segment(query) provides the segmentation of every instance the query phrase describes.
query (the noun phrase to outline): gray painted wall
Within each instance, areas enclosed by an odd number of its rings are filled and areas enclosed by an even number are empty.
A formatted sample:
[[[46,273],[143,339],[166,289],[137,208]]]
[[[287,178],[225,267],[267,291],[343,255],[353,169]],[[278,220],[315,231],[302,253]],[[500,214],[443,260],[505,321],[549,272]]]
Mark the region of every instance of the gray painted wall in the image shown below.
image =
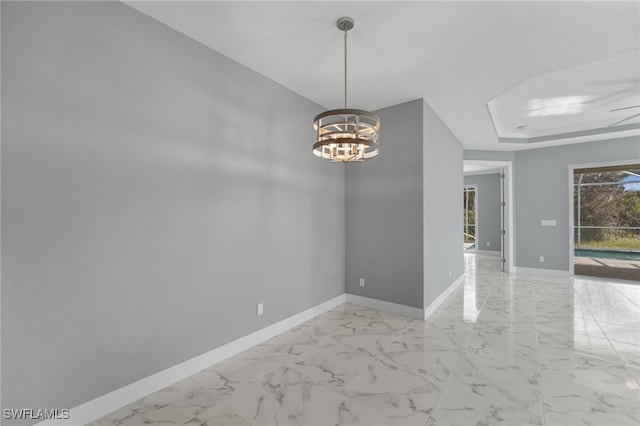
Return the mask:
[[[464,160],[471,160],[494,161],[514,161],[516,152],[510,151],[497,151],[475,150],[464,150]]]
[[[72,407],[281,320],[344,292],[344,167],[318,160],[311,153],[313,116],[322,108],[119,2],[2,2],[2,385],[3,408]],[[265,302],[265,316],[255,316],[257,302]]]
[[[569,165],[587,164],[640,159],[640,137],[630,137],[619,139],[528,150],[516,152],[515,183],[516,266],[568,271],[570,256],[569,201]],[[540,227],[540,219],[556,219],[557,227]],[[537,262],[540,255],[545,257],[545,263]]]
[[[500,204],[501,200],[501,186],[499,173],[493,173],[489,174],[464,176],[464,185],[477,185],[477,196],[476,217],[478,225],[477,234],[477,250],[495,251],[500,252],[501,240],[501,208]]]
[[[380,145],[380,155],[363,163],[348,164],[346,168],[346,291],[349,293],[400,304],[421,308],[423,301],[423,242],[422,231],[423,209],[422,160],[423,128],[422,123],[423,103],[421,99],[376,111],[381,118]],[[359,287],[359,278],[365,278],[365,287]]]
[[[435,113],[422,99],[378,110],[381,120],[381,155],[365,163],[348,165],[346,171],[346,291],[350,293],[390,302],[421,308],[428,306],[456,279],[463,273],[462,216],[460,212],[463,183],[463,154],[462,145]],[[359,278],[365,278],[365,287],[359,287]]]
[[[461,212],[461,203],[463,187],[463,148],[458,140],[427,103],[423,102],[423,136],[424,140],[423,151],[423,174],[424,196],[423,200],[424,240],[424,307],[428,307],[444,290],[464,272],[464,262],[462,238],[463,224],[463,216]]]

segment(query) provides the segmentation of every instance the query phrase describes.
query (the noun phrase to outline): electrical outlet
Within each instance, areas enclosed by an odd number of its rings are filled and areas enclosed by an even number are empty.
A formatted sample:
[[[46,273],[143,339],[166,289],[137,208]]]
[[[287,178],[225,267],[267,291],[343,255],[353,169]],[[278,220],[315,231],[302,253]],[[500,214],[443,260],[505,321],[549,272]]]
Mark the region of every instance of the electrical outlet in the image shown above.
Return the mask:
[[[364,278],[360,278],[359,281],[359,283],[360,287],[364,287],[365,285],[365,280]]]
[[[486,246],[489,247],[490,247],[490,242],[486,242]]]
[[[544,256],[539,256],[539,262],[542,263],[545,261]]]
[[[452,275],[452,270],[450,269],[449,268],[448,273],[449,277],[453,276]]]
[[[262,303],[258,303],[257,306],[257,314],[258,316],[263,315],[264,309],[264,304]]]

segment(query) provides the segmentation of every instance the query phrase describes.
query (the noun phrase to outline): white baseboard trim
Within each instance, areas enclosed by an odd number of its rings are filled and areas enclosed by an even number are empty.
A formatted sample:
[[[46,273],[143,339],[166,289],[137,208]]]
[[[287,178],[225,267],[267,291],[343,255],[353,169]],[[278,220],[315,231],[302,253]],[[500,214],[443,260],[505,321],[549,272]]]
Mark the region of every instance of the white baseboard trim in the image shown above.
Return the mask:
[[[497,256],[499,257],[501,253],[500,251],[488,250],[476,250],[475,253],[477,254],[486,255]]]
[[[143,397],[185,378],[221,361],[239,353],[342,304],[345,303],[345,293],[283,320],[200,355],[106,394],[70,409],[70,419],[47,420],[37,423],[37,426],[52,426],[56,425],[71,426],[77,426],[87,424]]]
[[[374,309],[415,318],[424,319],[423,309],[395,303],[380,300],[353,294],[345,294],[346,298],[346,303],[350,303]]]
[[[512,273],[514,272],[517,274],[543,275],[548,276],[552,276],[567,277],[572,275],[570,271],[563,270],[559,270],[536,268],[523,267],[517,266],[519,267],[514,267]]]
[[[465,274],[463,273],[451,284],[431,303],[424,310],[424,314],[423,319],[428,319],[435,311],[454,291],[460,284],[464,282],[465,278]]]

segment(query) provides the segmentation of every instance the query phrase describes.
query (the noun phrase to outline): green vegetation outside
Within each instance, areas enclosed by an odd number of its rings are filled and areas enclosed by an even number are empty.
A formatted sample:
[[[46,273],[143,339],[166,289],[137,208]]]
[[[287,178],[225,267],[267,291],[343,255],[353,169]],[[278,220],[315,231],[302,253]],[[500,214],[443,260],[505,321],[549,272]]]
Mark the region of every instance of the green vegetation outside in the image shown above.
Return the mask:
[[[615,249],[631,250],[635,250],[640,251],[640,238],[611,237],[607,239],[598,241],[582,241],[581,248]]]
[[[576,228],[575,248],[591,248],[629,250],[640,250],[640,225],[640,189],[638,184],[624,184],[632,176],[640,176],[640,170],[623,172],[599,172],[575,175],[574,183],[580,183],[580,209],[578,205],[578,199],[577,186],[574,198],[574,226],[581,225],[580,234],[580,244],[578,244],[578,232]]]

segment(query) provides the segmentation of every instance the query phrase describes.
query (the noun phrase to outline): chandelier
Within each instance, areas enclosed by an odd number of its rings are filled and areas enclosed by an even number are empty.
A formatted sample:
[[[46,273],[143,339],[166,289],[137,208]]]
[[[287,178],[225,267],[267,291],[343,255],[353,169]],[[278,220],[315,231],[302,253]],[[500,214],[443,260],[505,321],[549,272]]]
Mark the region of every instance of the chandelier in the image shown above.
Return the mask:
[[[347,33],[354,27],[354,20],[349,17],[343,17],[337,20],[337,28],[344,32],[344,109],[338,109],[326,111],[314,117],[314,129],[316,133],[316,141],[313,146],[313,152],[316,156],[336,162],[342,162],[363,161],[379,154],[379,144],[378,137],[380,126],[380,120],[377,115],[367,111],[347,108]]]

